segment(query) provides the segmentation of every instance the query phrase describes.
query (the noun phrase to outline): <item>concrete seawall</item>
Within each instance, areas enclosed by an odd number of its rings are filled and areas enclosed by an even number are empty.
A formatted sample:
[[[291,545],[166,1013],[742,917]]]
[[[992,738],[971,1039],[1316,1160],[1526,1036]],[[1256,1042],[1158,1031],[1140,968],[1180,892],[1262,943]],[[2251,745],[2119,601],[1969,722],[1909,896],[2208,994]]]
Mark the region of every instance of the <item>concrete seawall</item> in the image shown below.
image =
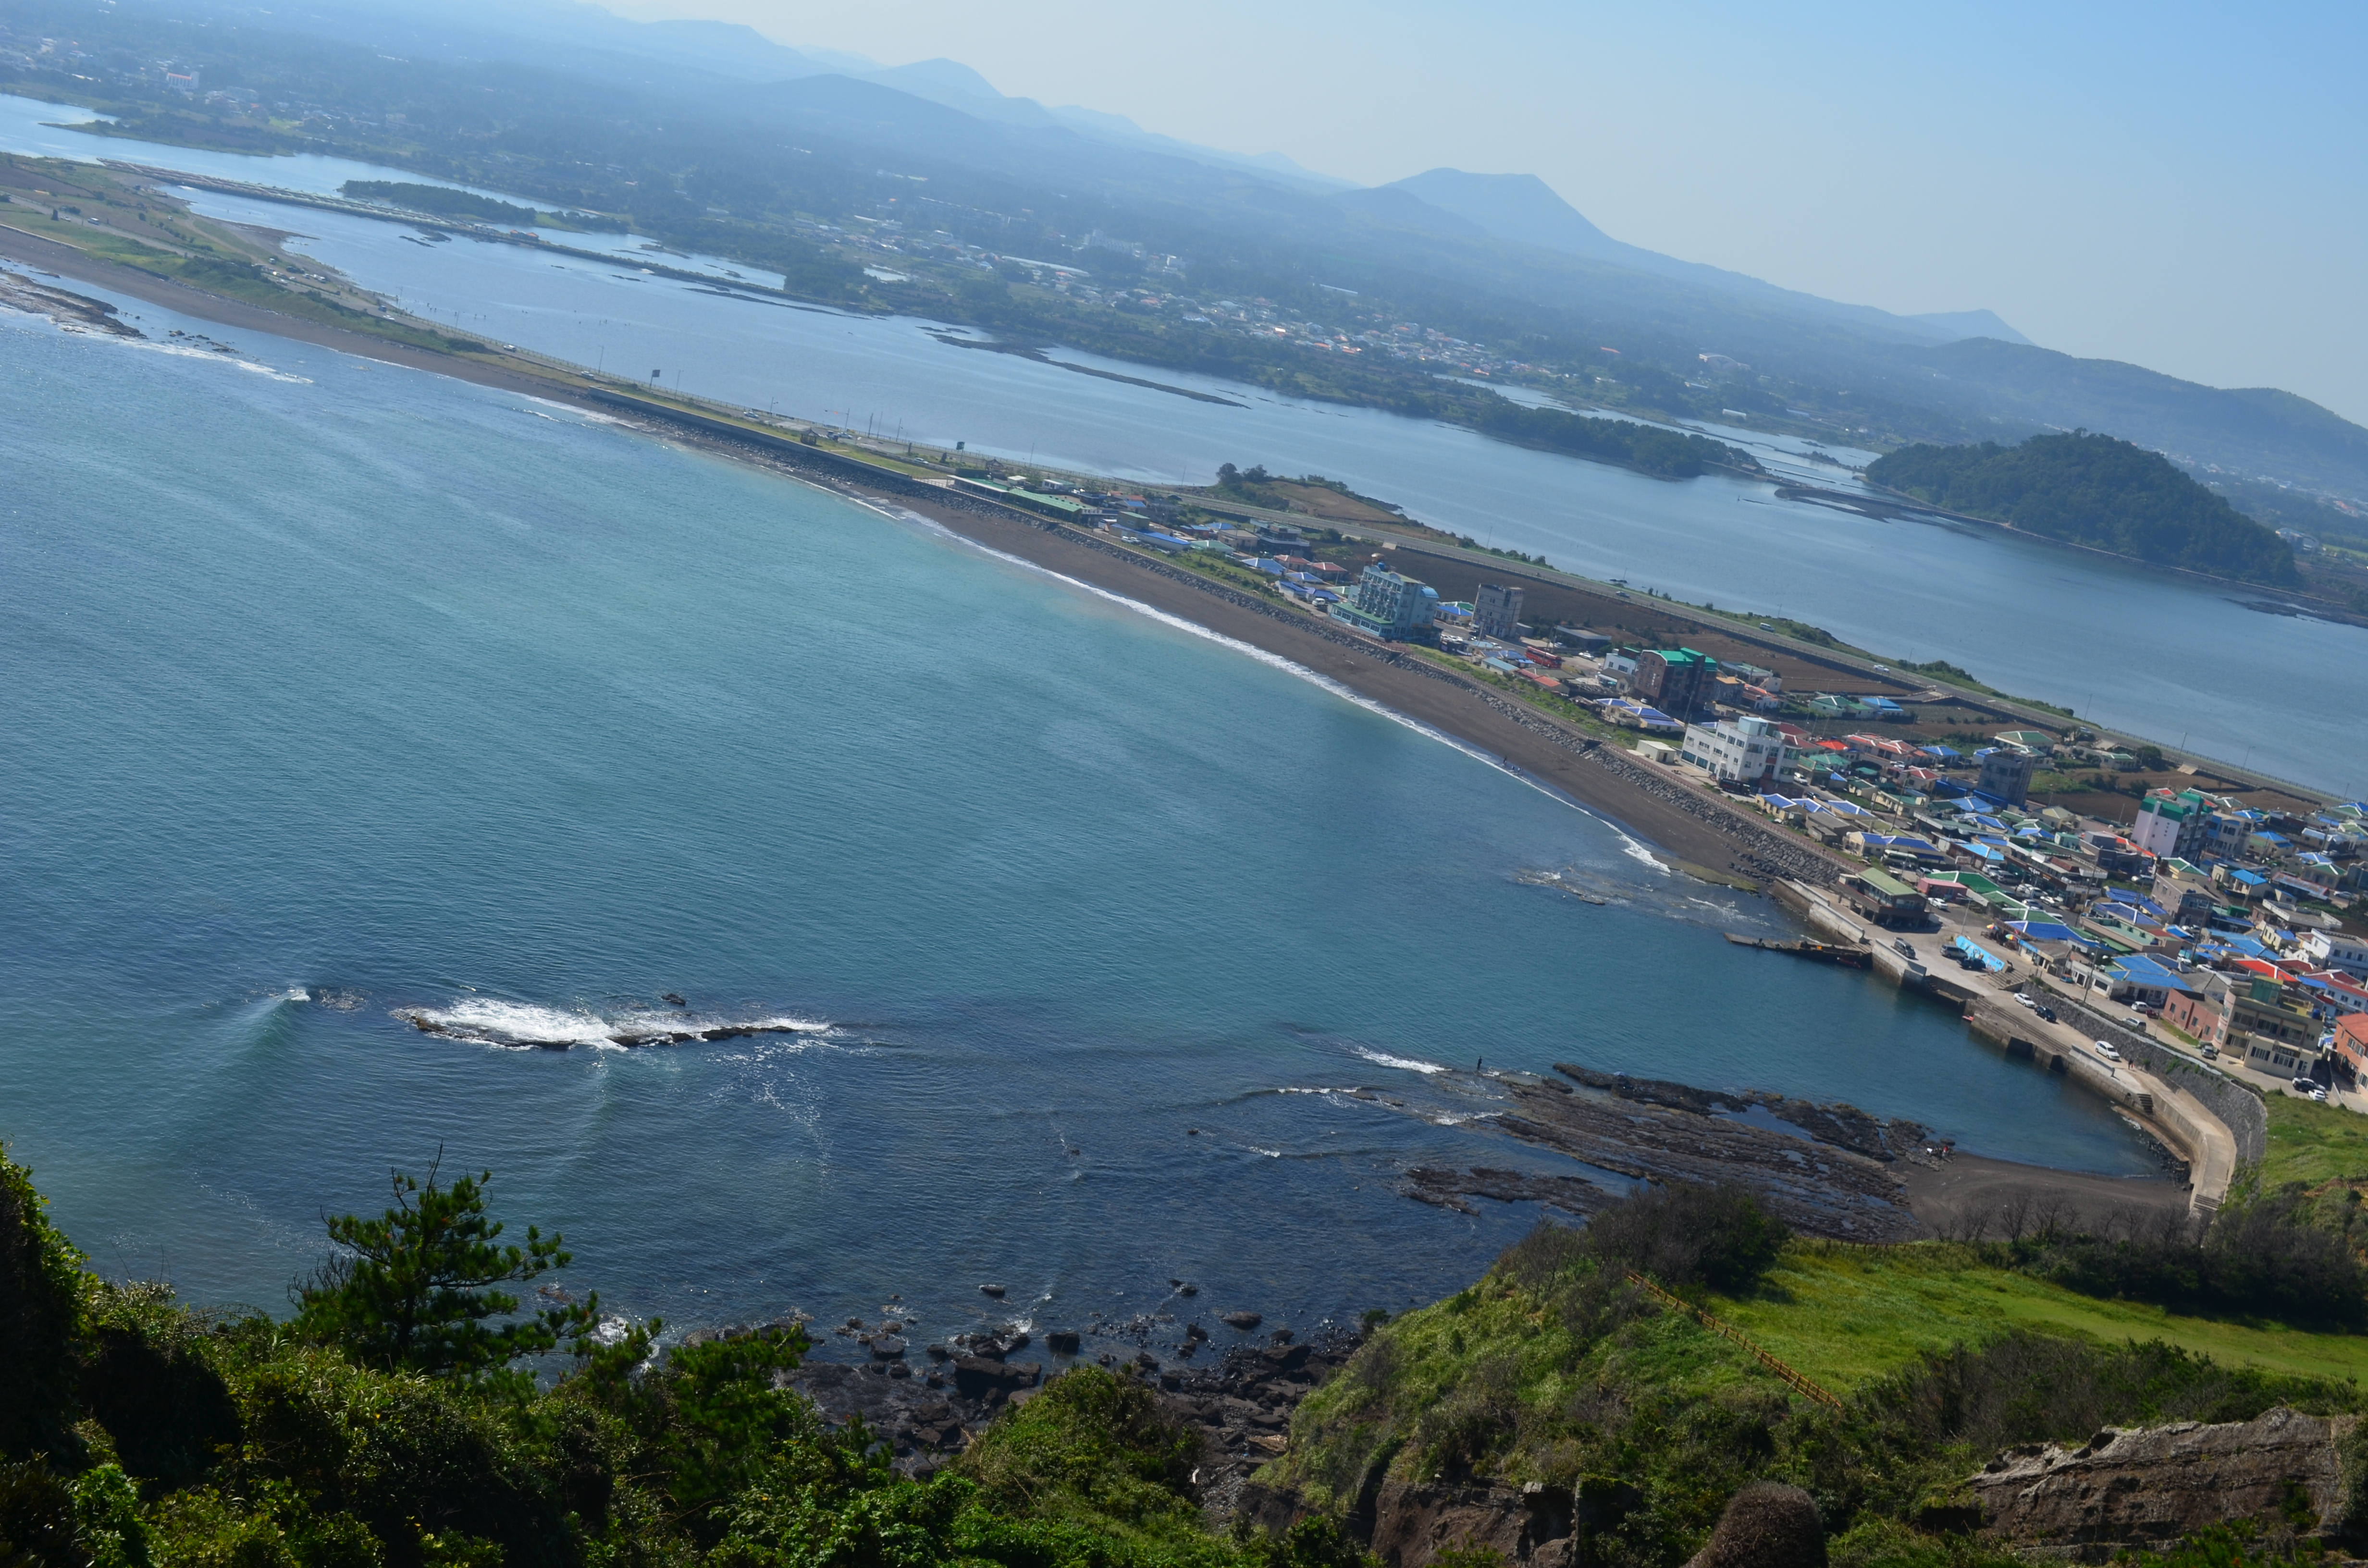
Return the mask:
[[[2115,1046],[2130,1062],[2194,1096],[2225,1127],[2235,1141],[2237,1160],[2243,1164],[2259,1164],[2267,1153],[2267,1112],[2261,1096],[2254,1089],[2139,1034],[2079,1000],[2059,993],[2053,1005],[2078,1019],[2080,1028]]]
[[[2196,1091],[2201,1084],[2169,1081],[2129,1055],[2118,1065],[2099,1056],[2089,1044],[2065,1041],[2063,1029],[2049,1029],[2021,1006],[1987,997],[1975,1002],[1964,1016],[1974,1036],[1999,1047],[2009,1056],[2063,1074],[2130,1113],[2189,1165],[2193,1211],[2203,1216],[2217,1210],[2236,1173],[2241,1145],[2230,1127]]]
[[[2015,1001],[2007,984],[2017,972],[1960,978],[1946,964],[1947,935],[1930,931],[1896,932],[1868,927],[1822,891],[1793,881],[1773,885],[1771,894],[1822,935],[1869,949],[1876,973],[1902,987],[1924,990],[1960,1008],[1973,1035],[2019,1059],[2067,1077],[2128,1113],[2190,1167],[2192,1211],[2205,1216],[2217,1210],[2241,1162],[2259,1161],[2266,1145],[2266,1119],[2260,1099],[2239,1085],[2148,1041],[2076,1001],[2050,993],[2051,1004],[2066,1016],[2051,1025]],[[2091,1042],[2100,1038],[2113,1045],[2124,1058],[2118,1065],[2097,1054]],[[2018,982],[2028,986],[2040,977],[2025,974]]]

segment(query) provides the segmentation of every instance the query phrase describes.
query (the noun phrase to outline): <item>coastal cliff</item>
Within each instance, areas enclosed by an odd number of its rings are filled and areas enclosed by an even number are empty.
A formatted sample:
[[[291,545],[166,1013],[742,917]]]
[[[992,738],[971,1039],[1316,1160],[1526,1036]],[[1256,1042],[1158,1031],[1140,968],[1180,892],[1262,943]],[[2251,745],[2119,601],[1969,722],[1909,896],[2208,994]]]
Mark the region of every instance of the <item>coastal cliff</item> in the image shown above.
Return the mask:
[[[344,1261],[304,1280],[291,1319],[187,1310],[165,1287],[100,1280],[51,1223],[27,1172],[0,1160],[0,1536],[8,1561],[85,1568],[234,1562],[299,1568],[591,1567],[630,1560],[741,1568],[1087,1563],[1121,1568],[1464,1568],[1488,1562],[1616,1568],[1860,1568],[1905,1563],[2008,1568],[2018,1553],[2079,1557],[2236,1536],[2269,1562],[2354,1540],[2362,1523],[2359,1371],[2368,1369],[2368,1284],[2302,1187],[2246,1191],[2202,1237],[2048,1229],[2005,1243],[1870,1244],[1804,1239],[1746,1188],[1670,1180],[1594,1208],[1585,1230],[1543,1223],[1472,1286],[1428,1307],[1300,1336],[1175,1283],[1171,1308],[1093,1331],[1141,1348],[1088,1357],[1076,1329],[1003,1326],[915,1346],[901,1318],[839,1324],[827,1361],[798,1320],[672,1334],[546,1283],[529,1313],[503,1288],[568,1266],[557,1235],[501,1245],[481,1178],[397,1177],[385,1216],[331,1220]],[[1780,1101],[1772,1110],[1871,1165],[1907,1131],[1832,1108]],[[1628,1113],[1697,1116],[1725,1101],[1680,1085],[1586,1083]],[[2152,1291],[2194,1315],[2166,1317],[2130,1301]]]

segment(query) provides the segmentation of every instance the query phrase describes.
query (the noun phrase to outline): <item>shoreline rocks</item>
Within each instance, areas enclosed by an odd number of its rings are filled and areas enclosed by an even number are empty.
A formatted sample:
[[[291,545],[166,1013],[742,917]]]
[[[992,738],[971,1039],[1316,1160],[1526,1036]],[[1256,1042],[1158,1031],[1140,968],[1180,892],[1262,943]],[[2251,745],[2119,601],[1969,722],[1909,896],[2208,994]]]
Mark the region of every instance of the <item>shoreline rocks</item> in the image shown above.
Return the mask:
[[[1156,1385],[1168,1412],[1199,1433],[1204,1448],[1193,1484],[1213,1523],[1230,1519],[1247,1476],[1285,1447],[1291,1414],[1303,1397],[1352,1355],[1362,1337],[1355,1330],[1326,1324],[1304,1339],[1288,1327],[1276,1329],[1266,1343],[1238,1343],[1207,1365],[1190,1361],[1208,1342],[1209,1329],[1159,1313],[1084,1330],[1056,1329],[1042,1335],[1053,1362],[1011,1358],[1031,1342],[1028,1333],[1006,1326],[927,1344],[919,1370],[910,1364],[898,1336],[846,1326],[837,1332],[866,1346],[865,1361],[812,1359],[784,1378],[784,1384],[809,1395],[834,1425],[860,1416],[891,1443],[905,1473],[925,1476],[963,1448],[1003,1410],[1034,1397],[1048,1379],[1087,1360],[1087,1332],[1099,1340],[1134,1340],[1140,1348],[1124,1359],[1107,1350],[1093,1358],[1119,1374]],[[1164,1358],[1150,1347],[1153,1333],[1176,1335]],[[893,1357],[882,1352],[888,1339],[899,1347]],[[1260,1313],[1232,1314],[1262,1324]]]

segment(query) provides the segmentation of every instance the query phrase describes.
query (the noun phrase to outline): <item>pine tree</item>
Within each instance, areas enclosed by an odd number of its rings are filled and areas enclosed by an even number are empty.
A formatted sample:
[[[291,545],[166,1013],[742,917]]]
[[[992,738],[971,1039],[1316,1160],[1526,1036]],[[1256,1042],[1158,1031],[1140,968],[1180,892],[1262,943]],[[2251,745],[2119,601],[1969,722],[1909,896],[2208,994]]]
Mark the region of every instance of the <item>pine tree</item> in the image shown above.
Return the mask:
[[[298,1291],[298,1332],[337,1344],[357,1361],[392,1370],[408,1370],[459,1381],[495,1385],[526,1379],[511,1363],[565,1346],[580,1357],[593,1354],[599,1320],[598,1293],[518,1317],[519,1299],[497,1286],[529,1282],[572,1261],[558,1233],[546,1239],[529,1225],[524,1247],[498,1241],[505,1225],[486,1213],[484,1197],[491,1172],[439,1186],[440,1152],[424,1184],[399,1171],[390,1173],[394,1204],[376,1219],[347,1214],[326,1220],[330,1239],[342,1250]]]

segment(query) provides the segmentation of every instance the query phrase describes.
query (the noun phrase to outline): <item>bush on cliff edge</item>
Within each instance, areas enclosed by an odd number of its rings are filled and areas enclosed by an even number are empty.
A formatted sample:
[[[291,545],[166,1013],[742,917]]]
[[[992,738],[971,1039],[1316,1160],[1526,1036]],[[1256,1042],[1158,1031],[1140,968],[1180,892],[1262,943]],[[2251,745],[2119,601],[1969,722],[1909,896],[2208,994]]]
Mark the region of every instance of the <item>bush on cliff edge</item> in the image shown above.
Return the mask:
[[[366,1242],[359,1266],[314,1278],[311,1309],[291,1324],[189,1312],[161,1285],[116,1286],[95,1278],[48,1221],[28,1174],[0,1156],[0,1412],[10,1422],[0,1466],[0,1565],[28,1568],[1367,1568],[1365,1556],[1332,1520],[1308,1521],[1280,1540],[1223,1539],[1203,1528],[1190,1486],[1199,1446],[1140,1381],[1089,1369],[1067,1373],[996,1421],[955,1468],[924,1483],[896,1474],[887,1448],[859,1422],[833,1431],[804,1397],[778,1384],[810,1346],[788,1325],[700,1336],[656,1355],[646,1325],[607,1346],[576,1334],[573,1364],[554,1383],[538,1384],[512,1354],[541,1336],[504,1334],[504,1282],[533,1267],[535,1232],[513,1257],[484,1206],[484,1182],[397,1186],[397,1215],[427,1189],[444,1195],[435,1223],[337,1221],[333,1233]],[[424,1344],[389,1332],[404,1312],[440,1323]]]

